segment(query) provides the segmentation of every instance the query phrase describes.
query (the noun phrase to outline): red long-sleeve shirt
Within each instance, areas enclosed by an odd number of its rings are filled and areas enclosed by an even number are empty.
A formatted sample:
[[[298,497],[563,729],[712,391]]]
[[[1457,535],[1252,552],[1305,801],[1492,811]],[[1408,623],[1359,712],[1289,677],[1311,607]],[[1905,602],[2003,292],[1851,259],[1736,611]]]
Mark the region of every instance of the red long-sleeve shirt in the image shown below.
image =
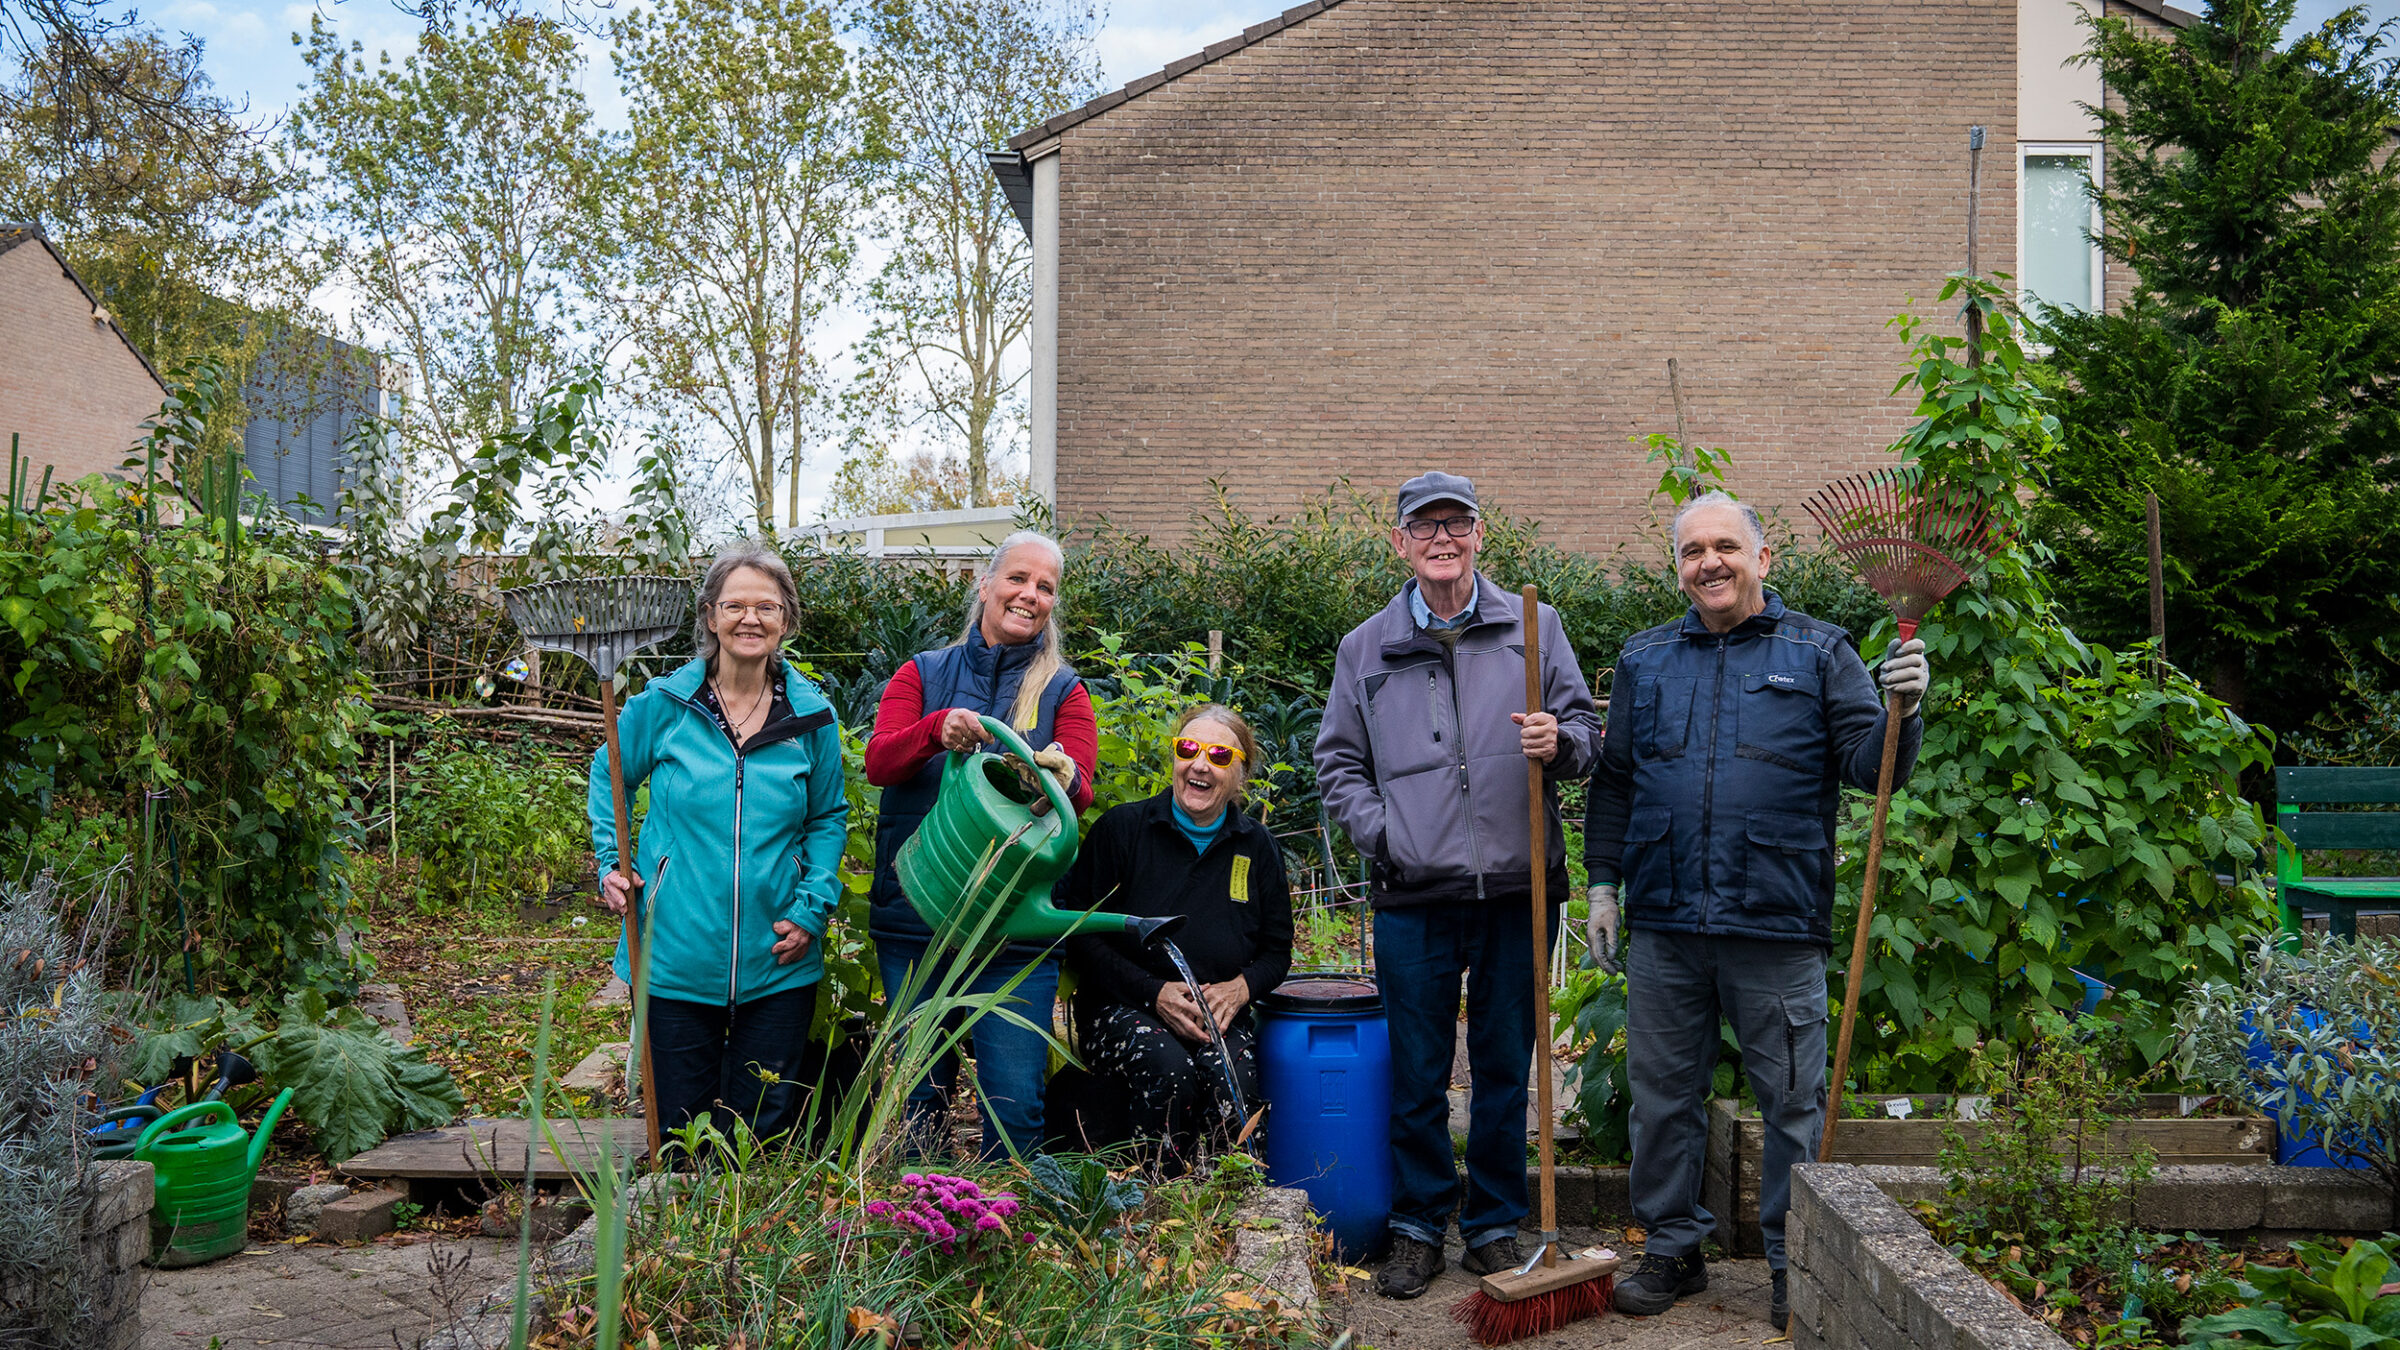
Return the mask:
[[[943,752],[939,737],[940,726],[949,709],[926,710],[923,706],[923,688],[914,659],[900,666],[881,695],[874,728],[865,751],[865,771],[870,784],[887,788],[909,781],[936,755]],[[1070,797],[1078,812],[1090,807],[1097,768],[1097,719],[1087,690],[1078,682],[1061,700],[1053,718],[1053,737],[1079,769]]]

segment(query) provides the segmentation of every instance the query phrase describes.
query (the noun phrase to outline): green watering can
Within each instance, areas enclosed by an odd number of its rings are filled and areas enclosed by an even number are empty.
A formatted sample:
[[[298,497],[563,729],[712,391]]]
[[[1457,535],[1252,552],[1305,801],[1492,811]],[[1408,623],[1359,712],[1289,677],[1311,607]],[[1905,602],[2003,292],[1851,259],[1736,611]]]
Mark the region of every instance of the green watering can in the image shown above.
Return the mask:
[[[1049,892],[1073,863],[1079,845],[1074,809],[1064,790],[1048,772],[1033,771],[1051,810],[1037,815],[1016,770],[995,754],[950,753],[935,803],[894,860],[899,886],[923,920],[937,932],[970,933],[992,915],[984,934],[986,944],[1008,939],[1055,939],[1070,933],[1130,933],[1146,945],[1164,938],[1183,925],[1184,916],[1146,917],[1057,909]],[[1031,767],[1034,754],[1014,729],[986,715],[980,722],[1000,743]]]
[[[253,1135],[240,1129],[234,1108],[222,1100],[202,1101],[165,1114],[145,1128],[132,1149],[132,1159],[154,1165],[155,1200],[151,1215],[151,1265],[170,1269],[202,1264],[242,1250],[246,1246],[250,1192],[267,1140],[294,1093],[288,1087],[277,1096]]]

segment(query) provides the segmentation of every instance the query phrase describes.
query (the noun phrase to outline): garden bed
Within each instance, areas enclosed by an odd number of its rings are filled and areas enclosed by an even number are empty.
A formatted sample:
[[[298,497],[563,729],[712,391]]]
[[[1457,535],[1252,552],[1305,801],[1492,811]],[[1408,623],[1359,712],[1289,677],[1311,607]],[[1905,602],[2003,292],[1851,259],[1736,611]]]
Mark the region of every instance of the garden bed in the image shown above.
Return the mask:
[[[2141,1114],[2111,1123],[2100,1157],[2121,1156],[2133,1145],[2147,1145],[2161,1165],[2254,1167],[2273,1164],[2275,1134],[2271,1122],[2261,1116],[2185,1114],[2185,1108],[2207,1100],[2143,1093],[2137,1100]],[[1730,1254],[1757,1255],[1764,1251],[1757,1216],[1764,1127],[1754,1107],[1726,1098],[1711,1102],[1702,1203],[1717,1219],[1716,1241]],[[1955,1128],[1971,1146],[1985,1128],[1979,1121],[1960,1120],[1952,1113],[1958,1098],[1919,1094],[1912,1096],[1852,1096],[1852,1111],[1883,1112],[1884,1103],[1907,1100],[1913,1109],[1907,1118],[1872,1115],[1845,1116],[1837,1130],[1834,1162],[1877,1167],[1929,1168],[1939,1160],[1946,1130]]]
[[[2065,1347],[2071,1344],[1938,1241],[1915,1211],[1941,1197],[1945,1182],[1939,1169],[1830,1163],[1795,1166],[1789,1242],[1793,1344],[1799,1348],[1867,1346],[1872,1350]],[[2218,1238],[2236,1255],[2275,1249],[2298,1238],[2378,1235],[2391,1226],[2390,1202],[2379,1186],[2357,1172],[2269,1166],[2163,1166],[2135,1192],[2125,1216],[2140,1228]]]

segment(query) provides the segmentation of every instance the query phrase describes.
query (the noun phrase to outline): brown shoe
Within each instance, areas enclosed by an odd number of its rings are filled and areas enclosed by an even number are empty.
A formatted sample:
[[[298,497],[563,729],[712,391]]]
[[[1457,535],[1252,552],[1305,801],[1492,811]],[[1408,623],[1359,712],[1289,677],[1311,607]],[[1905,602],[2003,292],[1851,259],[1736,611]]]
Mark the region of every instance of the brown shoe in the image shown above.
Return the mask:
[[[1421,1296],[1443,1269],[1444,1260],[1442,1247],[1395,1231],[1389,1256],[1378,1272],[1376,1284],[1379,1295],[1401,1301]]]

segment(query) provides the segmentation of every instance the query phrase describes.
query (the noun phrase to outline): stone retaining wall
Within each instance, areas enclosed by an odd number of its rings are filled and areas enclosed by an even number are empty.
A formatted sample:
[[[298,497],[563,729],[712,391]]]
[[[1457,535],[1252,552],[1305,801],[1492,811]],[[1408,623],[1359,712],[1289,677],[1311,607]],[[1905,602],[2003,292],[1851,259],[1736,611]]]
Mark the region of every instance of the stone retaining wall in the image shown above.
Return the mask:
[[[2067,1342],[2011,1307],[1994,1289],[1933,1239],[1921,1223],[1868,1179],[1867,1169],[1847,1164],[1804,1164],[1793,1167],[1792,1206],[1788,1223],[1790,1336],[1796,1350],[2069,1350]]]
[[[1797,1350],[1853,1350],[2066,1350],[2066,1342],[2016,1309],[1933,1238],[1906,1205],[1939,1197],[1942,1174],[1935,1168],[1805,1164],[1794,1167],[1789,1229],[1791,1339]],[[2144,1228],[2281,1239],[2305,1235],[2380,1233],[2393,1225],[2389,1197],[2360,1172],[2276,1166],[2162,1166],[2133,1197],[2128,1218]]]
[[[149,1217],[154,1201],[153,1167],[147,1163],[116,1161],[90,1165],[91,1207],[86,1213],[81,1243],[81,1265],[90,1300],[89,1317],[102,1333],[91,1342],[102,1350],[130,1350],[141,1343],[140,1295],[143,1282],[141,1263],[149,1254]],[[0,1274],[0,1302],[29,1296],[19,1272]]]

